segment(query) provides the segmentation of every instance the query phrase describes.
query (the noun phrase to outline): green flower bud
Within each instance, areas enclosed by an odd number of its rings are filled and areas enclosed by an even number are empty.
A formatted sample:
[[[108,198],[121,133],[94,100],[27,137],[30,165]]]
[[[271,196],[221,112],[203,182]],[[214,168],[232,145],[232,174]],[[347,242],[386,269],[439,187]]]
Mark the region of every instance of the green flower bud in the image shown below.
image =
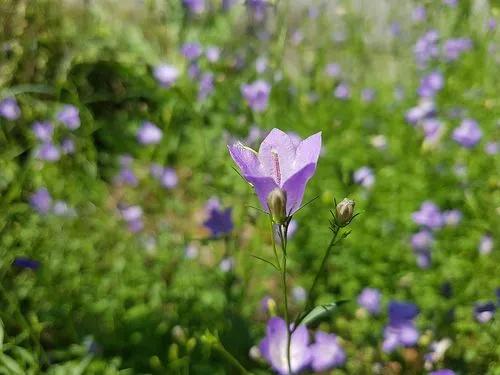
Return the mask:
[[[345,197],[341,202],[337,204],[336,209],[336,221],[338,226],[343,227],[349,224],[353,217],[354,212],[355,202]]]
[[[280,188],[276,188],[270,192],[267,198],[267,202],[269,210],[271,214],[273,222],[277,224],[284,224],[286,220],[286,205],[287,201],[286,192]]]

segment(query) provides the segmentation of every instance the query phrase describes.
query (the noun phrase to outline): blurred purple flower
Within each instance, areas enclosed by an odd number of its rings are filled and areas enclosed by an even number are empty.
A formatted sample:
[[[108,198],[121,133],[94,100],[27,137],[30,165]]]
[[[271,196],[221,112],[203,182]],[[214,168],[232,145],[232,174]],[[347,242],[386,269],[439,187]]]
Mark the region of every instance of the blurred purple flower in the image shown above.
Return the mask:
[[[495,314],[496,308],[495,304],[492,302],[487,302],[483,303],[476,303],[475,307],[474,308],[474,316],[476,320],[480,323],[485,323],[489,322],[493,318]]]
[[[364,102],[371,102],[374,100],[375,96],[375,92],[373,89],[369,88],[366,88],[362,90],[361,97]]]
[[[56,115],[57,120],[64,124],[69,130],[74,130],[80,127],[80,119],[79,112],[78,108],[72,105],[65,105]]]
[[[487,23],[487,27],[489,31],[493,31],[495,30],[497,26],[497,22],[495,18],[492,17],[488,19]]]
[[[327,65],[325,70],[327,75],[330,77],[335,78],[341,75],[341,68],[339,64],[335,63],[331,63]]]
[[[189,42],[184,44],[181,48],[181,52],[184,57],[190,61],[198,59],[202,54],[203,52],[202,48],[200,44],[196,42]]]
[[[268,61],[266,56],[260,56],[256,59],[255,64],[255,68],[257,72],[258,73],[260,74],[264,72],[267,68]]]
[[[184,7],[188,9],[190,13],[198,15],[203,13],[205,10],[205,0],[182,0]]]
[[[161,140],[163,135],[162,130],[152,123],[147,121],[143,122],[137,133],[137,138],[140,143],[146,145],[154,144],[158,144]]]
[[[449,369],[441,369],[429,373],[429,375],[455,375],[455,372]]]
[[[201,70],[198,61],[193,61],[195,62],[190,63],[187,70],[188,74],[189,77],[194,80],[199,78],[201,74]]]
[[[16,267],[27,269],[30,269],[36,271],[40,266],[40,262],[36,260],[25,257],[16,257],[13,262],[12,265]]]
[[[488,142],[485,146],[485,152],[489,155],[496,155],[499,153],[500,147],[500,143],[498,142]]]
[[[370,188],[374,185],[375,181],[375,177],[372,169],[366,166],[363,166],[355,171],[353,175],[353,179],[355,183],[369,189]]]
[[[425,140],[432,143],[438,141],[441,136],[443,128],[442,125],[441,121],[435,118],[427,118],[429,119],[424,119],[422,122],[422,129],[424,130]]]
[[[287,359],[287,328],[284,320],[277,317],[273,317],[268,321],[265,338],[260,343],[259,348],[264,359],[266,359],[273,369],[282,375],[289,374]],[[311,360],[311,353],[309,347],[309,334],[306,326],[300,325],[292,335],[290,343],[290,365],[292,374],[296,374],[308,366]]]
[[[312,369],[316,372],[322,372],[332,368],[342,366],[346,360],[346,356],[345,352],[339,343],[336,335],[318,331],[315,335],[315,342],[310,347]]]
[[[443,0],[443,3],[448,6],[453,7],[457,6],[458,0]]]
[[[209,200],[206,205],[207,217],[203,224],[211,233],[212,237],[218,237],[223,236],[230,233],[233,229],[234,225],[232,219],[232,208],[222,209],[219,204],[218,200],[215,199],[211,201]]]
[[[479,253],[485,255],[489,254],[492,252],[494,244],[493,237],[490,235],[483,235],[481,238],[478,248]]]
[[[266,12],[266,0],[248,0],[245,2],[249,10],[253,15],[255,20],[258,22],[262,21],[264,19]]]
[[[380,312],[381,306],[381,297],[382,297],[381,293],[378,289],[372,288],[364,288],[360,294],[357,299],[358,304],[372,314],[376,315]]]
[[[414,324],[413,320],[418,314],[418,309],[414,304],[395,301],[389,303],[389,322],[384,331],[384,337],[383,348],[384,352],[391,352],[401,346],[405,347],[414,345],[418,342],[419,334]]]
[[[20,108],[19,107],[15,98],[7,98],[0,101],[0,116],[3,117],[8,120],[15,120],[19,118],[21,114]]]
[[[434,239],[432,233],[429,231],[424,229],[414,234],[411,238],[411,245],[414,251],[422,251],[430,249],[433,243]]]
[[[61,145],[61,149],[62,151],[65,155],[72,154],[74,153],[76,148],[73,140],[69,138],[65,138],[62,142]]]
[[[414,22],[422,22],[426,20],[427,12],[426,13],[426,8],[422,5],[417,5],[413,10],[412,14],[412,18]]]
[[[448,61],[452,61],[456,60],[460,57],[462,53],[469,51],[472,47],[472,41],[467,38],[458,38],[454,39],[449,39],[444,42],[443,48],[444,58]]]
[[[162,64],[155,67],[153,71],[153,75],[156,80],[162,87],[167,88],[171,87],[177,80],[179,78],[180,74],[179,70],[175,66],[166,64]]]
[[[397,37],[401,34],[401,24],[398,22],[392,22],[390,25],[390,31],[392,35],[392,36]]]
[[[213,63],[217,62],[220,58],[221,50],[219,47],[215,46],[207,46],[205,50],[205,55],[208,61],[212,63]]]
[[[115,182],[120,183],[127,185],[133,186],[134,187],[138,185],[138,181],[137,177],[133,171],[130,167],[122,167],[120,170],[119,174],[115,177]]]
[[[306,185],[310,178],[314,175],[321,148],[321,133],[317,133],[295,145],[289,135],[275,128],[268,135],[261,144],[258,153],[240,143],[228,146],[229,153],[241,171],[243,176],[255,189],[264,210],[268,212],[267,198],[274,189],[281,188],[286,194],[286,215],[289,216],[299,209],[302,201]]]
[[[433,101],[428,99],[425,99],[420,101],[418,105],[408,110],[405,116],[407,122],[411,124],[415,124],[422,120],[431,117],[435,112],[435,105]]]
[[[40,188],[30,196],[30,204],[34,210],[41,214],[45,214],[49,213],[52,208],[52,198],[50,194],[46,188]]]
[[[243,84],[241,87],[241,92],[251,109],[257,112],[263,112],[267,108],[270,94],[271,90],[271,86],[266,81],[258,80],[250,84]]]
[[[439,72],[433,71],[423,77],[420,82],[420,86],[418,90],[418,94],[422,97],[432,97],[443,88],[444,84],[444,80],[443,75]]]
[[[163,172],[161,178],[161,185],[168,189],[171,189],[176,187],[178,183],[178,177],[176,172],[174,168],[168,167],[163,170]]]
[[[334,92],[334,96],[338,99],[344,100],[350,98],[350,88],[348,84],[344,83],[339,83],[335,89]]]
[[[453,140],[454,140],[461,145],[466,148],[471,148],[475,146],[480,140],[482,136],[482,132],[476,121],[471,119],[464,119],[458,127],[454,129],[452,136]]]
[[[214,75],[211,73],[204,73],[201,77],[199,81],[198,95],[197,100],[199,101],[203,101],[213,92],[214,88]]]
[[[300,303],[302,303],[306,301],[307,295],[307,291],[301,286],[295,286],[294,288],[293,286],[291,293],[293,298],[295,302]]]
[[[431,253],[429,250],[425,249],[424,250],[420,250],[415,252],[417,265],[422,269],[426,269],[430,267],[431,263]]]
[[[129,231],[133,233],[137,233],[143,229],[144,225],[142,218],[143,216],[143,211],[140,206],[134,205],[136,206],[132,206],[126,207],[121,209],[121,214],[125,222],[127,223]]]
[[[35,154],[37,158],[41,160],[50,162],[54,162],[59,160],[61,155],[59,148],[54,145],[53,143],[49,142],[45,142],[37,148]]]
[[[447,226],[457,226],[460,222],[462,219],[462,214],[460,210],[456,209],[451,209],[453,210],[447,210],[442,213],[444,221]]]
[[[437,206],[433,202],[429,201],[426,201],[422,203],[419,211],[414,212],[412,215],[413,220],[416,224],[428,227],[428,228],[433,229],[441,228],[444,224],[444,220],[442,214]]]
[[[439,37],[439,33],[435,30],[430,30],[423,35],[420,39],[418,39],[414,47],[414,53],[417,65],[421,67],[425,67],[429,61],[435,58],[439,55],[439,49],[437,44]]]
[[[65,202],[60,200],[58,200],[54,202],[53,208],[52,210],[55,215],[59,216],[68,217],[72,217],[76,216],[76,211]]]
[[[51,142],[54,130],[54,129],[53,125],[49,122],[48,121],[40,122],[36,121],[32,126],[32,131],[35,137],[36,138],[40,141],[45,142]]]

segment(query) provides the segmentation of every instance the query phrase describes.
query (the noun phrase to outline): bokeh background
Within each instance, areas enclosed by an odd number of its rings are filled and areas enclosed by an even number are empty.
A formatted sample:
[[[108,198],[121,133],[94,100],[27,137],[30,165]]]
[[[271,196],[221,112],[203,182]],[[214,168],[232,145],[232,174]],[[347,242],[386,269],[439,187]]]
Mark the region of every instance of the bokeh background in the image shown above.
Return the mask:
[[[446,367],[458,374],[500,374],[500,326],[495,315],[500,297],[500,181],[499,170],[500,78],[499,1],[447,0],[201,1],[1,0],[0,7],[0,373],[4,374],[233,374],[237,369],[211,346],[207,336],[218,336],[223,346],[253,374],[272,372],[256,350],[271,314],[283,315],[279,276],[270,266],[251,256],[272,257],[268,219],[257,210],[258,202],[250,187],[235,173],[226,145],[239,140],[256,149],[268,130],[277,127],[301,139],[322,130],[323,148],[316,174],[307,187],[305,200],[320,197],[296,214],[289,250],[289,277],[292,312],[300,309],[331,234],[328,222],[334,199],[352,198],[360,214],[351,225],[352,233],[334,252],[321,279],[317,302],[348,300],[319,324],[319,329],[336,334],[347,359],[327,374],[424,374]],[[413,303],[419,311],[412,321],[419,333],[417,343],[384,348],[384,327],[391,324],[387,310],[391,301]],[[365,288],[377,289],[375,301],[358,298]]]

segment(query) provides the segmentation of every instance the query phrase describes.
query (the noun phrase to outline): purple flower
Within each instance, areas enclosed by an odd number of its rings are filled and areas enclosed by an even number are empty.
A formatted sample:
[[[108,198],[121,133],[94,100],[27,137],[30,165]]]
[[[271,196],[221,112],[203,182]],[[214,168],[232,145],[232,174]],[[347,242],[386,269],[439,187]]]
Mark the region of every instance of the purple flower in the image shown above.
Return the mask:
[[[32,130],[34,135],[39,141],[46,142],[51,142],[53,134],[54,129],[51,123],[46,121],[44,122],[35,122],[32,126]]]
[[[443,88],[444,84],[444,80],[443,75],[439,72],[435,71],[426,75],[422,78],[420,82],[420,86],[418,90],[418,94],[422,97],[432,97]]]
[[[59,160],[61,154],[59,148],[50,142],[45,142],[37,148],[35,154],[38,159],[51,162],[54,162]]]
[[[364,166],[355,171],[353,177],[354,182],[368,189],[372,187],[375,182],[375,177],[371,168]]]
[[[245,3],[247,4],[248,8],[252,13],[256,21],[259,22],[263,20],[265,16],[266,12],[266,0],[247,0]]]
[[[241,92],[251,109],[257,112],[263,112],[267,108],[271,89],[271,86],[266,81],[258,80],[250,84],[245,84],[241,86]]]
[[[489,155],[496,155],[499,153],[500,147],[500,143],[498,142],[488,142],[485,146],[485,152]]]
[[[429,231],[424,229],[419,232],[415,233],[411,238],[411,245],[415,252],[416,251],[422,251],[427,250],[432,246],[434,238],[433,237],[432,233]]]
[[[212,237],[218,237],[223,236],[230,233],[233,229],[232,212],[231,208],[222,209],[217,199],[213,198],[207,202],[206,209],[208,217],[203,224],[211,233]]]
[[[73,154],[75,151],[75,144],[73,140],[69,138],[65,138],[62,142],[61,145],[61,149],[64,154]]]
[[[417,106],[412,108],[408,110],[405,117],[407,122],[411,124],[414,124],[433,115],[435,112],[435,106],[432,100],[425,99],[420,101],[420,102]]]
[[[290,216],[300,208],[306,185],[315,172],[321,148],[321,133],[317,133],[302,141],[298,145],[294,145],[290,136],[278,129],[273,129],[261,144],[258,153],[240,143],[228,147],[229,153],[241,171],[243,176],[255,189],[261,204],[265,211],[269,212],[267,201],[269,194],[276,188],[282,189],[286,194],[286,215]]]
[[[457,6],[458,0],[443,0],[443,3],[448,6],[453,7]]]
[[[425,249],[424,250],[420,250],[415,252],[417,265],[422,269],[426,269],[430,267],[431,263],[431,253],[429,250]]]
[[[443,48],[444,56],[447,61],[453,61],[458,59],[462,53],[466,52],[472,48],[472,41],[467,38],[457,38],[455,39],[449,39],[444,43]]]
[[[474,316],[476,320],[480,323],[486,323],[490,321],[494,316],[496,309],[496,305],[492,302],[487,302],[485,303],[476,303],[475,307],[474,308]]]
[[[412,16],[413,21],[416,22],[421,22],[425,21],[427,15],[425,6],[419,5],[413,9]]]
[[[487,27],[489,31],[493,31],[495,30],[497,26],[497,22],[495,18],[491,17],[488,21],[487,23]]]
[[[178,183],[178,177],[176,171],[172,168],[168,167],[163,170],[163,173],[161,177],[161,185],[168,189],[171,189],[176,187]]]
[[[121,183],[127,185],[134,186],[134,187],[138,185],[138,181],[137,177],[133,171],[130,167],[122,167],[118,175],[115,180],[116,182]]]
[[[220,270],[225,273],[231,271],[234,267],[234,258],[232,257],[227,257],[223,259],[222,260],[219,265]]]
[[[21,268],[36,270],[40,267],[40,262],[26,257],[16,257],[11,265]]]
[[[137,135],[138,141],[142,144],[146,145],[153,144],[157,144],[161,141],[163,134],[161,129],[160,129],[154,124],[150,122],[143,122],[142,126],[138,129]]]
[[[199,58],[203,52],[202,48],[199,43],[193,42],[189,42],[184,44],[181,48],[181,52],[184,57],[190,61],[195,60]]]
[[[429,375],[455,375],[455,372],[449,369],[441,369],[429,373]]]
[[[50,194],[46,188],[41,188],[31,195],[30,200],[30,204],[34,210],[41,214],[48,214],[52,207],[52,198]]]
[[[442,134],[443,129],[441,121],[435,118],[427,118],[429,119],[424,119],[422,122],[422,129],[424,130],[425,140],[427,142],[433,143],[439,140]]]
[[[359,305],[366,309],[366,310],[372,314],[379,314],[381,307],[381,294],[379,290],[374,288],[364,288],[358,297],[357,301]]]
[[[162,87],[167,88],[171,87],[177,80],[179,78],[180,74],[179,70],[175,66],[166,64],[162,64],[155,67],[153,71],[153,76]]]
[[[19,118],[21,114],[21,112],[16,100],[13,98],[7,98],[0,101],[0,116],[5,118],[8,120],[15,120]]]
[[[344,83],[339,83],[341,84],[338,84],[334,91],[334,96],[339,99],[343,100],[351,98],[350,97],[350,88],[348,84]]]
[[[369,88],[366,88],[362,90],[361,97],[364,102],[371,102],[374,100],[375,96],[375,92],[374,90]]]
[[[429,61],[435,58],[439,55],[439,49],[437,43],[439,36],[438,32],[434,30],[431,30],[426,33],[419,39],[417,41],[414,47],[414,53],[417,64],[421,67],[425,67]]]
[[[331,63],[327,65],[325,70],[327,75],[330,77],[334,78],[338,77],[341,73],[341,68],[339,64],[335,63]]]
[[[419,211],[413,213],[412,216],[414,222],[419,225],[425,226],[431,229],[435,229],[440,228],[444,225],[444,220],[442,214],[437,206],[433,202],[429,201],[426,201],[422,203]]]
[[[182,2],[184,6],[188,9],[190,13],[198,15],[203,13],[205,10],[205,0],[183,0]]]
[[[206,73],[201,76],[199,82],[198,95],[197,100],[199,101],[203,101],[213,92],[214,88],[214,75],[211,73]]]
[[[266,70],[268,62],[267,58],[265,56],[261,56],[257,58],[255,62],[255,68],[257,72],[258,73],[262,73]]]
[[[444,221],[447,226],[457,226],[460,222],[462,218],[462,214],[460,210],[454,209],[452,210],[444,211],[443,213],[443,217]]]
[[[476,121],[471,119],[464,119],[458,127],[454,129],[452,136],[453,140],[454,140],[461,145],[466,148],[471,148],[475,146],[480,140],[482,136],[482,132]]]
[[[56,115],[57,120],[64,124],[69,130],[74,130],[80,127],[79,109],[72,105],[65,105]]]
[[[310,347],[312,369],[316,372],[322,372],[335,367],[340,367],[345,363],[346,355],[339,343],[336,335],[318,331],[315,335],[315,342]]]
[[[478,248],[479,253],[484,255],[489,254],[492,252],[494,244],[493,237],[490,235],[483,235],[481,238]]]
[[[205,55],[208,61],[212,63],[214,63],[218,61],[220,57],[221,51],[219,47],[215,46],[207,46],[205,50]]]
[[[418,340],[419,334],[414,324],[413,320],[418,314],[418,309],[414,304],[394,301],[389,304],[389,323],[384,330],[384,337],[383,348],[384,352],[391,352],[398,347],[402,346],[406,347],[415,345]]]
[[[131,206],[121,209],[121,214],[123,218],[127,223],[129,231],[133,233],[137,233],[143,229],[144,225],[142,218],[143,216],[143,209],[139,206]]]
[[[259,348],[263,357],[267,360],[274,370],[283,375],[289,373],[287,359],[287,328],[284,320],[277,317],[273,317],[268,321],[265,338],[261,341]],[[311,353],[309,347],[309,334],[305,326],[300,325],[292,335],[290,342],[290,363],[291,373],[295,374],[307,367],[311,360]]]

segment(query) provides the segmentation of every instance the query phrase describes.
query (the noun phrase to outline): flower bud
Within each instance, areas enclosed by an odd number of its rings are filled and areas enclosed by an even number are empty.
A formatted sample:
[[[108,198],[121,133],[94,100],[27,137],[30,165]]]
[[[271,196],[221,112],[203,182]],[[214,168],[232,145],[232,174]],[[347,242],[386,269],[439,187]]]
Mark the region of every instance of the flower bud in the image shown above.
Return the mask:
[[[355,202],[345,197],[341,202],[337,204],[336,209],[336,221],[338,226],[343,227],[349,224],[353,217],[354,211]]]
[[[280,188],[276,188],[270,192],[267,198],[267,202],[269,210],[271,214],[273,222],[277,224],[281,224],[285,223],[286,219],[286,205],[287,201],[286,192]]]

